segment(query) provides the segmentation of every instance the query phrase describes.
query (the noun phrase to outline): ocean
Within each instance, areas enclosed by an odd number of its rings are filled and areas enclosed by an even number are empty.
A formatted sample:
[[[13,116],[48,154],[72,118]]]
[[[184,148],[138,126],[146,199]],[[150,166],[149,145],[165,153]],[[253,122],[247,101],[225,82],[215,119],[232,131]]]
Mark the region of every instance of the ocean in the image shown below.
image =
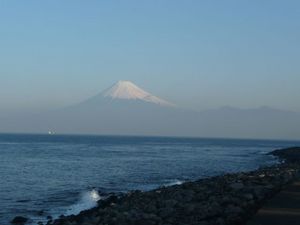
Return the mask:
[[[76,214],[83,210],[95,206],[97,201],[112,193],[127,192],[131,190],[150,190],[165,185],[170,185],[226,173],[253,170],[259,167],[278,163],[274,157],[265,154],[275,149],[296,146],[300,146],[300,141],[243,140],[237,139],[215,139],[193,138],[108,136],[47,135],[0,134],[0,225],[6,225],[16,216],[24,216],[30,218],[29,224],[35,224],[39,221],[46,221],[47,215],[56,218],[60,215]]]

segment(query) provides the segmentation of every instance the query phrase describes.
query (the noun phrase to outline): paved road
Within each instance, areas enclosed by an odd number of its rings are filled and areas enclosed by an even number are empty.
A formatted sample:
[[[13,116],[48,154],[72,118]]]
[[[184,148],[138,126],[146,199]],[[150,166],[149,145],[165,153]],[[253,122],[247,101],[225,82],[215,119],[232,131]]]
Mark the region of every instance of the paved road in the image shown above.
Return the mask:
[[[287,186],[286,188],[265,204],[263,208],[261,208],[251,221],[248,222],[247,225],[300,225],[300,178],[299,180]]]

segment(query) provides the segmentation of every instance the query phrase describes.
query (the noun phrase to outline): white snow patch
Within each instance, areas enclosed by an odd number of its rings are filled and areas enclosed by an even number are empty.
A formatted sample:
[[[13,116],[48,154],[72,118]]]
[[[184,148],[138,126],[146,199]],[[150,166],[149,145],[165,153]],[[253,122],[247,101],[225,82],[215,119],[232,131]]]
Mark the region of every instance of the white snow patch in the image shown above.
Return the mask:
[[[105,97],[115,99],[139,100],[152,103],[157,104],[164,106],[175,106],[175,105],[167,101],[157,97],[143,90],[131,82],[129,81],[119,81],[109,89],[104,92],[103,95]]]

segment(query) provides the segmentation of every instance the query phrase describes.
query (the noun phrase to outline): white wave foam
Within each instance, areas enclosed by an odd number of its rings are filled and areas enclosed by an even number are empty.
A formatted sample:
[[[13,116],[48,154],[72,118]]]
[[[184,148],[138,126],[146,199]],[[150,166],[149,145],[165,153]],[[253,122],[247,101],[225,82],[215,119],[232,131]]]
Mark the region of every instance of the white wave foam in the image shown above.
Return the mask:
[[[101,198],[101,197],[98,192],[98,191],[93,189],[93,190],[83,193],[79,201],[73,205],[72,205],[69,207],[64,215],[68,216],[69,215],[75,215],[80,213],[81,211],[89,209],[94,207],[97,206],[97,200],[98,202]]]
[[[174,180],[170,181],[166,184],[163,186],[171,186],[176,185],[180,185],[184,182],[177,179]]]

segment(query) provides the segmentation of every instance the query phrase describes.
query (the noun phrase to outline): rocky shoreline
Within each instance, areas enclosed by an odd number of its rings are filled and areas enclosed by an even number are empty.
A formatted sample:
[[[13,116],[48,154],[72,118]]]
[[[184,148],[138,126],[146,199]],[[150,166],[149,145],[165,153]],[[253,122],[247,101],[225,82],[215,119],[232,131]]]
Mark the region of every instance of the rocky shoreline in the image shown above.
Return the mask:
[[[298,177],[300,173],[300,148],[291,148],[287,149],[277,150],[270,153],[280,158],[283,162],[280,164],[259,169],[255,171],[230,174],[185,183],[168,187],[163,187],[149,192],[134,191],[121,196],[111,196],[105,200],[99,201],[97,207],[82,212],[78,215],[65,217],[52,221],[48,221],[47,225],[228,225],[241,225],[246,223],[257,211],[267,199],[269,199]]]

